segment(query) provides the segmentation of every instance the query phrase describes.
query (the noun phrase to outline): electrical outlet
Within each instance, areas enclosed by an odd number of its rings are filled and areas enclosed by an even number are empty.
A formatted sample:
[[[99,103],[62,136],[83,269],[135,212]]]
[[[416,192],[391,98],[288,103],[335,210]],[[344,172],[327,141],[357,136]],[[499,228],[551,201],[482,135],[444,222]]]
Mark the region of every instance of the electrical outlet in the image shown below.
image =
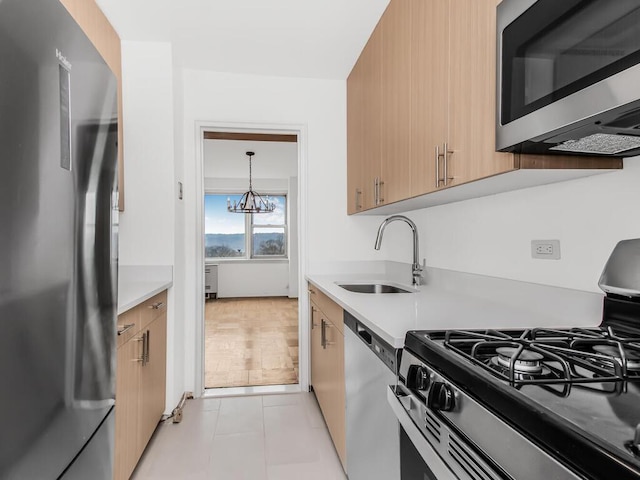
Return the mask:
[[[531,254],[532,258],[537,259],[543,259],[556,260],[560,259],[560,244],[559,240],[531,240]]]

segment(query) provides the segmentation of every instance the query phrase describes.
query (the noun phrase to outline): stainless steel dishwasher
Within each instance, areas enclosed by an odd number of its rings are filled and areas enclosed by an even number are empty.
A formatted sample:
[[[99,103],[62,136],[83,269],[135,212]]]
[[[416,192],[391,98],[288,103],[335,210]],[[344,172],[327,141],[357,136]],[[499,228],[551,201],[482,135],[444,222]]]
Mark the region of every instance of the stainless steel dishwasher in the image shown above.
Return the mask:
[[[388,386],[396,383],[396,373],[401,349],[396,349],[383,340],[345,310],[344,315],[344,323],[348,328],[344,329],[345,353],[347,472],[349,480],[400,480],[400,470],[399,423],[387,401],[386,394]]]

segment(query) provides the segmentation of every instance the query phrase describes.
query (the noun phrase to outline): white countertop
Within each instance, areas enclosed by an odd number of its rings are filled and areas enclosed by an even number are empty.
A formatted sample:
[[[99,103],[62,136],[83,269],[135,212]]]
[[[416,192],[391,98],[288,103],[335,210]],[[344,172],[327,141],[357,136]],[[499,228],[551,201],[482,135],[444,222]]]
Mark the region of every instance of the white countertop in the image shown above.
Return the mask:
[[[397,348],[403,347],[406,331],[413,330],[513,328],[596,326],[600,324],[602,316],[603,294],[568,289],[427,267],[426,272],[426,284],[416,288],[405,282],[398,284],[396,273],[350,274],[309,274],[306,279],[390,344]],[[342,288],[337,283],[372,283],[383,282],[402,285],[416,293],[380,294],[353,293]]]
[[[117,313],[119,315],[136,306],[173,285],[173,266],[124,266],[120,265],[118,275],[118,308]]]

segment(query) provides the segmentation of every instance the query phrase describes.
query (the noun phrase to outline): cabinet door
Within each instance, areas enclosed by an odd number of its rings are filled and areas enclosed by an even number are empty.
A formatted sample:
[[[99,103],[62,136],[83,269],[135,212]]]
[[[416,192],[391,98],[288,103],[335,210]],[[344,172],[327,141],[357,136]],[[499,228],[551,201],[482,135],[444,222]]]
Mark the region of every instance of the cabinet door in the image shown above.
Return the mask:
[[[376,194],[374,185],[381,176],[381,131],[382,127],[381,120],[382,98],[382,31],[380,22],[373,32],[359,59],[362,64],[363,86],[363,95],[364,101],[362,107],[363,121],[362,125],[363,131],[362,151],[363,159],[363,187],[362,202],[364,210],[376,207]]]
[[[166,317],[167,311],[167,291],[164,291],[147,300],[137,308],[140,309],[141,321],[140,328],[146,330],[147,326],[153,321],[158,318],[164,316]]]
[[[436,161],[443,170],[444,163],[436,158],[436,148],[441,152],[447,136],[449,86],[448,81],[449,55],[449,0],[411,0],[411,90],[412,94],[411,111],[411,181],[410,196],[416,196],[433,191],[438,188],[436,176]],[[443,172],[439,170],[441,177]]]
[[[450,80],[449,109],[449,149],[453,152],[448,154],[449,174],[454,177],[450,184],[454,185],[508,171],[514,169],[514,158],[511,153],[495,153],[495,125],[496,93],[495,89],[496,67],[496,0],[450,0],[450,48],[449,74]]]
[[[337,452],[341,460],[342,464],[346,467],[346,421],[345,417],[346,413],[345,385],[344,366],[344,337],[336,325],[327,320],[325,328],[326,348],[324,351],[325,361],[327,365],[327,371],[330,378],[327,386],[328,390],[325,419]]]
[[[137,440],[139,396],[138,398],[141,366],[140,360],[142,352],[142,342],[137,341],[137,336],[120,347],[117,351],[116,395],[115,404],[115,441],[114,464],[114,480],[125,480],[129,478],[137,463],[139,456],[139,452]]]
[[[382,61],[381,150],[381,177],[383,184],[380,190],[380,203],[391,203],[410,197],[410,154],[411,82],[411,0],[391,0],[380,22],[382,33]]]
[[[140,420],[140,426],[138,440],[141,453],[145,448],[163,414],[165,405],[166,377],[166,315],[162,315],[150,323],[143,333],[146,334],[146,345],[147,357],[141,369],[140,396],[140,406],[139,410]]]
[[[311,307],[312,312],[311,317],[311,383],[321,408],[326,395],[326,370],[322,364],[324,360],[322,341],[322,314],[318,307],[312,304]]]
[[[359,213],[363,208],[364,166],[364,133],[363,129],[365,100],[364,94],[363,62],[359,58],[347,80],[347,214]]]

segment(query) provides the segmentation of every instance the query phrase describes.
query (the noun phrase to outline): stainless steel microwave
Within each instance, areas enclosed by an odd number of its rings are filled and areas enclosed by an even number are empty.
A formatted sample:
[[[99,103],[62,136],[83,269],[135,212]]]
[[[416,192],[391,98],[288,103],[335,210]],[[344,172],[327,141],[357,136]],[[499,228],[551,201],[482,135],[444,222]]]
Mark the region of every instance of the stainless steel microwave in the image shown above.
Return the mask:
[[[516,152],[603,155],[621,157],[640,155],[640,0],[504,0],[497,7],[497,87],[496,150]]]

